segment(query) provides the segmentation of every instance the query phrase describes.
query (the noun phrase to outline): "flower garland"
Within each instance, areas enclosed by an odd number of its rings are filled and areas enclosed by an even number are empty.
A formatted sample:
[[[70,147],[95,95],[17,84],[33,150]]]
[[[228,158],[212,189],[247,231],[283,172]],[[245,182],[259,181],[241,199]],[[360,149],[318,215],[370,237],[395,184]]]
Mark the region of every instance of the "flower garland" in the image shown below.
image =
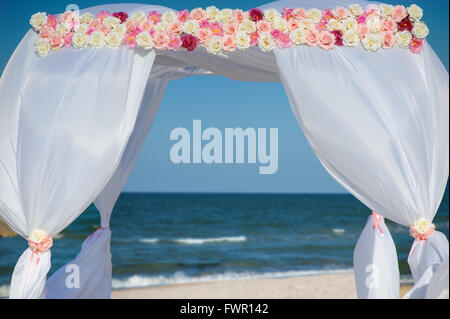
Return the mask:
[[[375,52],[381,48],[386,49],[396,46],[407,49],[415,53],[420,53],[429,30],[427,26],[421,19],[423,15],[422,9],[414,4],[406,8],[401,5],[394,6],[385,4],[369,5],[364,9],[358,3],[345,8],[340,6],[333,9],[317,10],[319,9],[284,8],[282,13],[274,9],[261,10],[256,8],[245,12],[239,9],[219,9],[213,6],[202,9],[160,12],[154,11],[146,13],[141,11],[134,12],[130,16],[125,12],[110,13],[102,11],[95,16],[90,13],[80,15],[70,10],[58,16],[39,12],[31,16],[30,23],[39,36],[35,44],[35,52],[42,57],[53,51],[57,51],[63,47],[73,47],[79,49],[90,47],[99,49],[104,47],[115,49],[124,46],[131,48],[140,47],[146,50],[152,49],[177,51],[182,50],[193,51],[198,47],[204,47],[209,53],[218,54],[224,51],[246,50],[252,46],[257,46],[264,52],[272,51],[275,47],[284,49],[294,46],[306,45],[328,50],[336,46],[356,47],[360,45],[367,51]]]

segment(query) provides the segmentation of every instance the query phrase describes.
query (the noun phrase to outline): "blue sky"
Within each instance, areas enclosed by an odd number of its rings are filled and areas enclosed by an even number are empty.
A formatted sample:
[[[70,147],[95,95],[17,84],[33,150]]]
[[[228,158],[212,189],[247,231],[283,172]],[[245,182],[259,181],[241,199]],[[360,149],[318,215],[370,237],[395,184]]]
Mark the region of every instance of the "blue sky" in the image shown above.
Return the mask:
[[[298,125],[291,111],[281,83],[267,83],[239,82],[216,76],[205,76],[188,78],[170,82],[159,111],[124,191],[187,192],[282,192],[331,193],[346,192],[325,171],[313,153]],[[184,127],[192,132],[192,123],[193,119],[201,119],[203,127],[217,127],[223,131],[227,127],[278,128],[279,141],[278,154],[279,160],[277,173],[272,175],[258,175],[258,164],[174,164],[170,161],[169,152],[174,142],[169,140],[171,130],[177,127]],[[69,1],[14,1],[2,0],[0,3],[2,39],[0,54],[0,67],[2,71],[14,49],[29,27],[29,16],[38,11],[53,13],[63,12]],[[430,34],[427,39],[447,69],[449,65],[449,0],[421,0],[411,1],[399,0],[386,3],[408,5],[415,3],[424,8],[424,19],[430,27]],[[160,0],[153,3],[179,10],[214,5],[220,8],[240,8],[247,10],[265,3],[264,1],[192,1]],[[96,5],[123,1],[89,1],[73,0],[81,9]],[[128,1],[136,3],[144,1]]]

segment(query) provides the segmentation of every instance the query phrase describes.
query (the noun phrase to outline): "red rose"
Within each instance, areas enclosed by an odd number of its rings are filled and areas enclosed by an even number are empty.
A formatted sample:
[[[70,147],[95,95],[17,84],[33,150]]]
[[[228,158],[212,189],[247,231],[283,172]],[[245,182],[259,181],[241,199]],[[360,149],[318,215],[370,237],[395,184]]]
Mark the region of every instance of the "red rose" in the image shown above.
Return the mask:
[[[114,15],[113,16],[121,20],[121,24],[122,23],[128,18],[128,14],[125,12],[117,12],[112,14]]]
[[[263,20],[264,15],[262,11],[260,9],[256,8],[249,10],[249,14],[252,21],[256,22],[258,21]]]
[[[338,46],[343,46],[343,41],[342,37],[343,35],[342,31],[338,30],[335,30],[330,33],[334,34],[335,38],[335,45]]]
[[[409,16],[407,16],[398,23],[398,30],[400,31],[409,30],[407,31],[411,32],[413,28],[413,25],[409,18]]]
[[[186,51],[192,51],[196,48],[198,43],[198,39],[194,36],[189,34],[183,34],[181,37],[182,45],[180,45],[188,50]]]

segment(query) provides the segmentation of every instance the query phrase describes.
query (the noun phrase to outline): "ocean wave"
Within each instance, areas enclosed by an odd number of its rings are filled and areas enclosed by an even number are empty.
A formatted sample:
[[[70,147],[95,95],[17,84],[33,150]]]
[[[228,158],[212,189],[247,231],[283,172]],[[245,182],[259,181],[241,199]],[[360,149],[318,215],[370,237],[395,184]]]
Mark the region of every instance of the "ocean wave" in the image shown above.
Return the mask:
[[[334,228],[333,227],[332,232],[336,234],[341,234],[345,233],[345,230],[340,228]]]
[[[9,297],[10,289],[10,285],[1,285],[0,288],[0,298],[4,298]]]
[[[218,281],[241,279],[271,279],[295,277],[306,276],[341,273],[345,273],[353,271],[353,269],[335,269],[333,270],[319,270],[297,271],[273,272],[255,273],[257,272],[228,272],[216,274],[210,274],[198,276],[188,276],[181,272],[177,272],[171,276],[151,276],[135,275],[122,279],[112,278],[112,285],[113,289],[135,288],[157,286],[186,283],[192,283]]]
[[[145,243],[147,243],[154,244],[160,241],[158,238],[141,238],[137,240],[140,242]]]
[[[244,242],[248,239],[244,236],[237,236],[233,237],[227,237],[207,238],[188,238],[174,239],[173,242],[181,244],[192,245],[198,245],[210,243],[225,242]]]

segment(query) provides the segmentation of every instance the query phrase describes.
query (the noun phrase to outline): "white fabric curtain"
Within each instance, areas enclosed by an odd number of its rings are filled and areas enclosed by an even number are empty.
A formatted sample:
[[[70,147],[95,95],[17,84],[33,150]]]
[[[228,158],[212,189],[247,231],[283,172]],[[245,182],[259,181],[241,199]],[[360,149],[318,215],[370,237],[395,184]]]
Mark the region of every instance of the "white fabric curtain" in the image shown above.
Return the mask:
[[[122,48],[117,50],[99,50],[91,49],[77,50],[69,48],[42,58],[36,56],[33,49],[33,43],[36,36],[33,31],[29,31],[9,61],[0,82],[0,187],[0,214],[10,227],[26,239],[34,229],[42,229],[52,236],[56,235],[74,220],[93,201],[109,180],[118,164],[134,125],[147,79],[155,57],[154,51],[146,54]],[[45,277],[50,267],[50,250],[33,259],[32,251],[28,248],[19,259],[12,277],[10,298],[36,298],[44,296]]]
[[[293,111],[308,140],[324,167],[340,184],[372,210],[407,227],[420,218],[432,221],[443,196],[448,177],[449,125],[448,74],[431,48],[427,44],[420,56],[397,48],[379,51],[375,54],[352,48],[337,48],[328,52],[315,48],[299,47],[274,51],[284,85]],[[420,260],[427,265],[442,262],[448,254],[448,240],[441,240],[434,246],[434,239],[443,235],[437,231],[429,240],[418,242],[415,255],[423,246],[423,250],[438,250],[437,254],[421,254]],[[381,258],[375,254],[368,264],[382,264]],[[390,236],[383,236],[387,246],[392,246]],[[397,258],[392,249],[390,256],[383,256],[393,261]],[[356,276],[356,282],[364,282],[367,278]],[[397,278],[391,274],[382,274],[384,278]],[[395,295],[385,294],[383,298],[395,298]],[[377,245],[373,241],[366,247]],[[415,265],[410,263],[414,275]]]

